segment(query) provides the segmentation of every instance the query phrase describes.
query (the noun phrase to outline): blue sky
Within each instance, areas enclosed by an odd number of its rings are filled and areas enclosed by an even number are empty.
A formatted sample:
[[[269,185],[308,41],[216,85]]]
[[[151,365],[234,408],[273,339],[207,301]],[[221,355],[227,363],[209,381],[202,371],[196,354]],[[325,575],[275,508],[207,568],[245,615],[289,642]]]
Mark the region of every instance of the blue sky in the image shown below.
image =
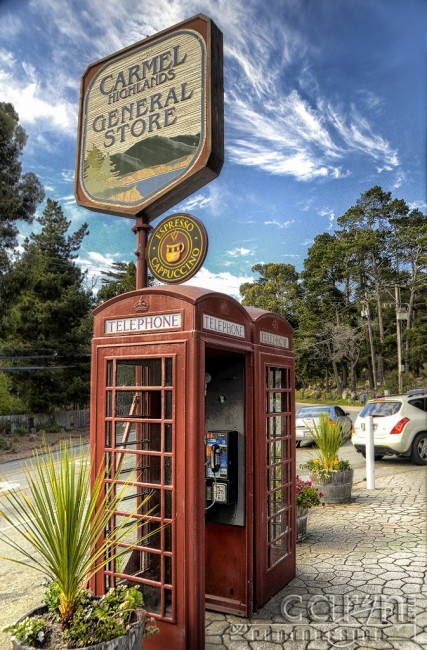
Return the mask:
[[[123,0],[0,0],[0,101],[12,101],[29,136],[23,159],[24,171],[35,171],[46,188],[46,196],[60,202],[74,229],[86,220],[90,230],[77,261],[97,279],[116,261],[134,261],[135,239],[132,219],[94,213],[75,205],[73,190],[80,78],[90,63],[201,12],[214,21],[224,34],[225,122],[225,161],[221,176],[152,222],[153,226],[170,213],[186,211],[202,220],[209,235],[209,251],[203,267],[190,283],[238,296],[238,285],[253,278],[251,267],[257,263],[277,262],[292,263],[299,272],[315,235],[337,228],[336,220],[367,190],[376,185],[424,211],[426,207],[425,148],[426,91],[425,48],[426,6],[425,0]],[[21,228],[23,238],[32,228]]]

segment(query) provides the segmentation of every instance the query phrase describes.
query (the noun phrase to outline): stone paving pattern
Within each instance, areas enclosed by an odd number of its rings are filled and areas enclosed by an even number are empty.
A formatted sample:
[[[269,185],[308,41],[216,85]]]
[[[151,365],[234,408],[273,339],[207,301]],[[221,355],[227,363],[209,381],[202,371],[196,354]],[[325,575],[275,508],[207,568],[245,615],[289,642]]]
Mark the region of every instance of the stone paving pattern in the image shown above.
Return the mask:
[[[427,647],[426,520],[426,503],[427,471],[424,466],[414,471],[385,476],[376,480],[376,490],[367,490],[364,482],[353,486],[353,503],[312,508],[309,512],[307,538],[297,545],[297,573],[295,578],[250,619],[213,612],[206,612],[206,650],[276,650],[283,647],[287,650],[325,650],[340,648],[351,650],[415,650]]]
[[[353,502],[349,504],[312,508],[309,514],[307,539],[297,545],[297,576],[250,619],[206,611],[206,637],[205,650],[278,650],[326,650],[338,648],[349,650],[406,650],[427,649],[426,508],[427,468],[408,467],[404,470],[376,478],[376,490],[366,490],[364,480],[353,486]],[[31,578],[17,565],[0,561],[0,580],[4,592],[0,599],[0,627],[15,620],[40,602],[44,589],[39,579]],[[0,650],[7,650],[11,647],[6,635],[0,634]]]

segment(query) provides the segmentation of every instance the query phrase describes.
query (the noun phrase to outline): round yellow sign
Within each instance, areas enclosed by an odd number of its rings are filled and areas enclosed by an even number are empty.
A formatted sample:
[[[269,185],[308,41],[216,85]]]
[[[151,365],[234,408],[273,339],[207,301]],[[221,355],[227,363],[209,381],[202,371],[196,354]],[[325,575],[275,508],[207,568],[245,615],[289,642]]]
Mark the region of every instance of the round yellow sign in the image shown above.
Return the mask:
[[[208,239],[206,229],[200,220],[187,213],[177,213],[166,218],[157,226],[151,235],[147,248],[147,263],[153,275],[159,280],[166,283],[181,283],[195,275],[205,260],[208,248]]]

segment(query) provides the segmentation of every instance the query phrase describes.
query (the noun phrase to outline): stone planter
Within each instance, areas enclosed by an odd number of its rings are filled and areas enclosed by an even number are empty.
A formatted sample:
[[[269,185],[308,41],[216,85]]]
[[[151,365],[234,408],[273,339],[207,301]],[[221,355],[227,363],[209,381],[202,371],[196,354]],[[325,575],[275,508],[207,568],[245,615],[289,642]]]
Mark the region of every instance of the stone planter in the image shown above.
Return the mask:
[[[126,634],[104,642],[84,648],[79,649],[82,650],[106,650],[143,650],[145,617],[143,616],[134,626],[130,628]],[[22,622],[25,618],[46,614],[47,610],[47,606],[43,605],[32,610],[24,616],[19,619],[18,623]],[[12,644],[13,650],[32,650],[33,646],[24,645],[13,639]]]
[[[296,506],[296,542],[300,542],[306,538],[307,532],[308,509],[300,507],[301,506]]]
[[[334,472],[329,476],[319,476],[316,472],[310,471],[309,474],[310,480],[317,489],[323,494],[322,501],[326,503],[336,504],[341,503],[347,503],[351,502],[351,498],[354,469],[350,469],[339,472]]]

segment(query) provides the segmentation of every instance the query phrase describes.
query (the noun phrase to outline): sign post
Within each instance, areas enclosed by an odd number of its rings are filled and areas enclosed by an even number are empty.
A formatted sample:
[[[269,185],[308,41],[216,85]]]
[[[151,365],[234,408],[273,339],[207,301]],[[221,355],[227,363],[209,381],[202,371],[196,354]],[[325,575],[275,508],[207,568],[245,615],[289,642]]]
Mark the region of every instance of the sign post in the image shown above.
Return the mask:
[[[373,418],[372,414],[367,416],[366,441],[366,471],[367,489],[375,489],[375,476],[374,453],[373,424]]]
[[[136,217],[136,223],[132,229],[136,236],[136,249],[135,253],[136,257],[136,284],[135,288],[138,289],[144,288],[148,286],[147,275],[146,250],[148,235],[150,228],[147,218],[143,215]]]

